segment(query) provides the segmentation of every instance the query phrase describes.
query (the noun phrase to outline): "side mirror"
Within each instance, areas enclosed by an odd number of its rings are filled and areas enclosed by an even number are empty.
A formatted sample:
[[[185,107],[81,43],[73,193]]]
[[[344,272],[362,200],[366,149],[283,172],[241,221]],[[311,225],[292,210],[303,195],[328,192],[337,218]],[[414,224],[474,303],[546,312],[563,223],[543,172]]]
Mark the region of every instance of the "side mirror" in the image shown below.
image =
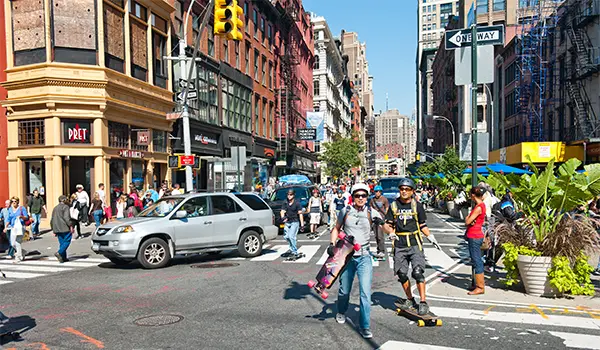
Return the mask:
[[[183,219],[187,217],[187,212],[184,210],[180,210],[176,212],[175,217],[175,218],[179,219]]]

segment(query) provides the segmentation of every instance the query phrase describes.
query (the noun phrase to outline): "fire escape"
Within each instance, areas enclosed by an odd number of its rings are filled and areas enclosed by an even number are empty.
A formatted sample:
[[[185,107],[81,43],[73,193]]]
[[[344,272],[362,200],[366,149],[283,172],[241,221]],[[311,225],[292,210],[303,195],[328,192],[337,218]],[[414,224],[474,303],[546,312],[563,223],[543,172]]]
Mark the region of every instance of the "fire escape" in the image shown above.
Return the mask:
[[[594,48],[587,31],[588,27],[600,14],[600,0],[581,0],[569,8],[567,15],[567,26],[565,30],[569,38],[571,44],[569,48],[570,58],[566,65],[566,73],[565,86],[570,100],[569,104],[573,111],[575,126],[573,134],[567,136],[572,140],[577,140],[595,137],[600,134],[599,129],[600,125],[586,90],[586,79],[600,72],[600,48]]]
[[[287,158],[289,147],[288,142],[295,143],[296,129],[301,116],[300,113],[300,81],[298,75],[298,66],[300,63],[299,41],[302,37],[296,24],[299,14],[299,7],[294,0],[278,1],[277,8],[281,14],[282,28],[282,37],[285,44],[281,47],[285,52],[279,53],[281,58],[281,81],[279,94],[280,100],[279,105],[281,109],[278,111],[280,123],[284,121],[280,138],[280,154]]]

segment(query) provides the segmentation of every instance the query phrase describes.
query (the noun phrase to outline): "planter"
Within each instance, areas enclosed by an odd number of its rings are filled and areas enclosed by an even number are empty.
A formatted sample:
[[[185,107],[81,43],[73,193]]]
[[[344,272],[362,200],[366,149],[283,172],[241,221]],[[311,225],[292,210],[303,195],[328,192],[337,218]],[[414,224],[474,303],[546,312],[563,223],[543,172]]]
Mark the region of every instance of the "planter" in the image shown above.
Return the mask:
[[[454,201],[447,201],[446,204],[447,209],[449,214],[452,215],[453,210],[454,212],[455,205]]]
[[[527,294],[538,296],[555,296],[560,293],[549,284],[548,271],[552,265],[552,257],[537,256],[539,257],[519,255],[517,260],[519,273],[523,282]]]
[[[464,207],[460,209],[460,219],[464,221],[469,214],[469,209],[468,207]]]

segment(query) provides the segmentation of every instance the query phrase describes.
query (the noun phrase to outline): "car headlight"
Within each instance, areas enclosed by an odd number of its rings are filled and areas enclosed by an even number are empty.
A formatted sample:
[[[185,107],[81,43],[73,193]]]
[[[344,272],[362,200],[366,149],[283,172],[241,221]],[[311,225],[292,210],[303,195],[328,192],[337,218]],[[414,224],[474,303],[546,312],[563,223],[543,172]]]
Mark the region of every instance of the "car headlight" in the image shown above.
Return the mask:
[[[121,226],[116,228],[113,232],[114,233],[121,233],[132,232],[134,231],[132,226],[128,225],[124,225],[126,226]]]

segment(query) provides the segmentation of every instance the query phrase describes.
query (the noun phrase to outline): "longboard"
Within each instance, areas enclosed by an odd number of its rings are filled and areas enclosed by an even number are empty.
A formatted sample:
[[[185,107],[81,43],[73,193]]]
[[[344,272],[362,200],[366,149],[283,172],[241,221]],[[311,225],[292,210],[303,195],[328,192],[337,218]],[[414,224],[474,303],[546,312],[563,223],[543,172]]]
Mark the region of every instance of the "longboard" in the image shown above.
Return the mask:
[[[341,273],[354,252],[360,250],[360,245],[354,242],[354,237],[341,233],[340,233],[334,249],[334,254],[332,257],[328,257],[316,276],[316,281],[309,281],[308,284],[309,288],[313,288],[323,299],[327,299],[328,294],[324,289],[330,289]]]
[[[441,318],[431,312],[430,312],[425,315],[419,315],[417,310],[412,307],[408,309],[399,308],[398,307],[396,311],[398,315],[403,316],[411,320],[417,322],[418,327],[429,326],[442,326],[443,323]]]

